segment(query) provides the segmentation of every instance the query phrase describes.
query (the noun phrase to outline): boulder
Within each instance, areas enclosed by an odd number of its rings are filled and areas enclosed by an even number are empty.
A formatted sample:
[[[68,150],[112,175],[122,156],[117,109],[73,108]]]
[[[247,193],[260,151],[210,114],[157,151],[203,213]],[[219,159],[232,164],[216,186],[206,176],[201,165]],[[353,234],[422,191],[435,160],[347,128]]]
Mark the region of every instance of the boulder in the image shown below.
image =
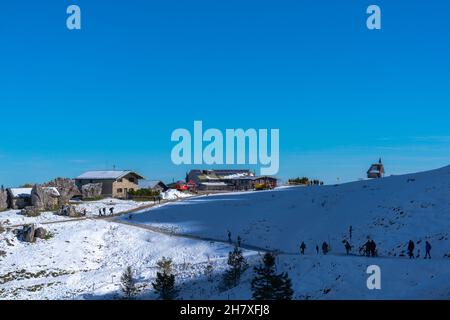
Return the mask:
[[[94,199],[98,198],[102,196],[103,184],[101,183],[93,183],[91,184],[87,184],[82,186],[82,191],[81,189],[83,199]]]
[[[43,187],[39,185],[35,185],[32,190],[31,194],[31,198],[32,206],[41,211],[47,211],[53,210],[58,207],[59,201],[59,193],[56,189],[48,187]]]
[[[46,235],[47,237],[47,232],[44,228],[40,227],[35,230],[34,237],[36,238],[45,239]]]
[[[7,209],[8,207],[8,195],[6,190],[2,188],[0,188],[0,211],[3,211]]]
[[[62,216],[73,217],[79,217],[82,215],[76,211],[76,207],[71,205],[65,205],[63,206],[62,206],[58,213],[58,214]]]
[[[22,233],[21,231],[22,240],[26,242],[33,243],[35,242],[35,229],[34,225],[26,225],[28,226],[23,226]]]
[[[66,178],[57,178],[53,180],[42,185],[44,187],[52,187],[57,189],[60,195],[58,205],[61,206],[66,204],[75,196],[79,196],[81,195],[80,191],[76,185],[74,180]]]
[[[22,209],[21,214],[28,217],[36,217],[40,215],[41,213],[41,209],[40,211],[37,207],[31,206],[29,206]]]

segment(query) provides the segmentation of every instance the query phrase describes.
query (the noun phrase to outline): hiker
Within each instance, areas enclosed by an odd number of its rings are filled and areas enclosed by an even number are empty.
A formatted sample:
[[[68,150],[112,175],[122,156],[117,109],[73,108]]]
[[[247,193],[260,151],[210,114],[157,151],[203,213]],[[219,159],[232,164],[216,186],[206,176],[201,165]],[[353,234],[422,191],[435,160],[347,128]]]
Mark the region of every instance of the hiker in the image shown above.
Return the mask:
[[[104,206],[103,211],[103,215],[106,216],[106,209]]]
[[[371,240],[370,251],[370,253],[372,257],[376,257],[377,256],[377,252],[376,247],[377,247],[375,242],[373,241],[375,240]]]
[[[110,212],[111,217],[114,213],[114,207],[111,207],[109,210]]]
[[[346,239],[345,244],[346,254],[349,255],[351,251],[352,247],[348,241]]]
[[[365,256],[369,257],[370,256],[371,246],[371,242],[369,239],[363,246],[363,248]]]
[[[351,227],[350,225],[349,232],[349,237],[350,241],[352,241],[353,229],[352,225]]]
[[[241,244],[242,240],[240,236],[238,236],[237,243],[238,243],[238,247],[241,247]]]
[[[414,253],[415,245],[413,241],[411,239],[408,244],[408,255],[410,259],[414,259]]]
[[[316,245],[316,250],[318,256],[320,252],[320,250],[319,245]]]
[[[102,214],[102,210],[103,209],[99,208],[99,215],[101,218]]]
[[[426,242],[426,252],[425,259],[429,258],[430,260],[431,258],[431,253],[430,253],[432,248],[431,244],[427,241]]]
[[[329,251],[329,246],[325,241],[322,246],[322,250],[324,255],[328,255],[327,254]]]
[[[87,211],[85,208],[83,211],[83,216],[86,216],[87,215]]]
[[[232,236],[231,231],[228,231],[228,240],[231,245],[232,242]]]
[[[301,255],[304,255],[305,254],[306,246],[306,245],[303,241],[300,247]]]

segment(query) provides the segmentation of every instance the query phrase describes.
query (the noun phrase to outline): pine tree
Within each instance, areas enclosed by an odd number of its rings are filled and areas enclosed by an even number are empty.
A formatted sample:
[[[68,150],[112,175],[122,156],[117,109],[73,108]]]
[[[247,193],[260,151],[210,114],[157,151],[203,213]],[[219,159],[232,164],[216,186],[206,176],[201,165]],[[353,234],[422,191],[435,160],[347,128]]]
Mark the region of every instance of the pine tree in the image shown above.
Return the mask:
[[[121,288],[127,299],[131,299],[137,293],[137,289],[135,284],[135,280],[133,278],[133,274],[132,269],[129,265],[122,275],[121,280]]]
[[[224,283],[226,288],[231,288],[237,286],[240,280],[242,274],[247,270],[248,266],[246,259],[244,258],[241,250],[236,246],[233,251],[229,253],[228,264],[230,268],[225,272],[224,279]]]
[[[263,265],[254,269],[256,274],[256,275],[252,282],[253,299],[262,301],[273,300],[291,300],[294,293],[292,289],[292,283],[287,273],[283,273],[279,275],[276,274],[275,256],[268,252],[263,259]]]
[[[154,289],[160,297],[160,299],[165,300],[171,300],[175,299],[177,295],[177,291],[175,288],[175,275],[173,275],[172,266],[172,260],[167,259],[163,257],[157,264],[158,269],[161,270],[157,274],[156,280],[152,284]]]
[[[172,266],[172,260],[164,257],[161,257],[163,258],[156,263],[157,267],[162,273],[171,274],[173,273]]]

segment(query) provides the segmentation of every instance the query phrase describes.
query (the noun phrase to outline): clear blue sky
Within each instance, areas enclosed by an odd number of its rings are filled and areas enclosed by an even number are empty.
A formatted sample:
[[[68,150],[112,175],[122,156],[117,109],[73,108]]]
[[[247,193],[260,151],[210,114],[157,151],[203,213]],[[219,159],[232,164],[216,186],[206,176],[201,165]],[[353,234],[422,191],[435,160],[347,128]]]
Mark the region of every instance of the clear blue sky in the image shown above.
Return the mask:
[[[43,181],[58,176],[73,177],[88,169],[120,168],[137,170],[148,178],[169,180],[182,178],[189,167],[175,167],[171,162],[171,132],[178,127],[191,128],[194,120],[203,120],[205,127],[225,128],[279,128],[281,137],[280,178],[304,175],[316,177],[332,183],[339,177],[343,181],[361,178],[371,162],[383,157],[389,174],[418,171],[450,164],[450,2],[439,0],[422,1],[308,0],[273,1],[259,0],[168,0],[163,1],[49,0],[27,1],[6,1],[0,5],[0,108],[1,116],[0,161],[0,184],[9,185]],[[383,14],[382,31],[369,31],[365,26],[366,9],[371,4],[379,4]],[[82,11],[82,31],[70,31],[65,27],[66,9],[69,4],[78,4]]]

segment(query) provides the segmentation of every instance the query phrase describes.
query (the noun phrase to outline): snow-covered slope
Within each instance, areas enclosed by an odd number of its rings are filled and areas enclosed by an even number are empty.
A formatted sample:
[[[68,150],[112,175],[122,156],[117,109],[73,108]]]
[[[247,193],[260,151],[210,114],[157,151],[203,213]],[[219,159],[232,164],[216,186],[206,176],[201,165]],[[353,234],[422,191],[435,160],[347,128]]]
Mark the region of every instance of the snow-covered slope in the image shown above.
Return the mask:
[[[299,287],[310,281],[312,286],[304,288],[303,295],[318,298],[450,298],[450,259],[445,256],[450,254],[450,166],[438,170],[408,175],[388,177],[380,180],[361,181],[336,186],[287,188],[267,192],[221,195],[192,199],[148,211],[135,217],[134,222],[156,226],[198,236],[225,240],[229,229],[234,237],[241,236],[246,244],[283,251],[281,258],[291,272],[300,274]],[[358,254],[358,250],[369,238],[374,239],[378,246],[379,258],[351,257],[344,256],[345,251],[342,241],[349,238],[349,226],[354,229],[351,243],[355,247],[354,254]],[[366,267],[371,264],[384,265],[386,286],[390,288],[379,293],[369,292],[366,286]],[[432,261],[411,261],[405,257],[408,240],[416,242],[416,253],[423,259],[426,240],[432,243]],[[331,256],[317,258],[315,247],[325,241],[331,244]],[[307,256],[302,259],[288,255],[297,254],[302,240],[307,244]],[[346,279],[334,293],[318,294],[320,287],[336,286],[344,278]]]
[[[291,252],[297,252],[299,244],[304,240],[311,247],[324,241],[330,242],[334,252],[344,253],[342,240],[348,238],[349,226],[353,227],[353,244],[362,245],[369,236],[377,242],[381,255],[387,256],[401,253],[403,248],[396,247],[407,243],[410,239],[417,241],[429,239],[434,243],[434,252],[437,258],[450,252],[450,245],[448,241],[450,230],[450,166],[439,170],[410,175],[390,177],[378,180],[362,181],[335,186],[287,188],[273,191],[222,195],[197,198],[168,205],[142,213],[134,218],[134,222],[173,227],[179,232],[222,239],[226,239],[228,229],[236,238],[239,234],[248,244]]]
[[[139,298],[155,299],[150,285],[155,276],[155,262],[164,256],[174,259],[181,299],[251,299],[250,284],[253,273],[251,268],[245,273],[239,287],[226,291],[219,290],[221,275],[226,266],[227,254],[233,247],[227,243],[229,230],[234,241],[239,235],[248,249],[245,253],[252,267],[260,262],[263,249],[278,250],[278,271],[288,271],[293,281],[296,299],[450,299],[450,166],[434,171],[367,181],[361,181],[337,186],[281,188],[273,191],[237,193],[184,199],[113,220],[89,220],[44,225],[55,236],[29,244],[19,241],[11,230],[0,233],[0,299],[108,299],[118,297],[120,274],[128,265],[132,265],[141,293]],[[369,265],[379,265],[382,271],[382,291],[369,291],[366,285],[367,277],[366,270]],[[379,258],[360,257],[357,250],[370,236],[378,245]],[[114,205],[118,211],[133,207],[135,203],[126,202],[85,204],[89,215],[94,215],[99,206]],[[404,256],[409,239],[414,240],[420,259],[410,260]],[[351,242],[356,248],[351,256],[346,256],[342,241],[349,238],[349,226],[354,230]],[[331,243],[331,253],[326,256],[316,254],[315,247],[324,241]],[[209,258],[214,264],[214,281],[208,281],[204,274]],[[433,260],[423,259],[425,241],[431,241]],[[0,213],[9,220],[9,227],[17,221],[17,212]],[[53,219],[45,214],[38,218],[27,218],[27,222],[43,223]],[[307,246],[306,256],[300,256],[298,247],[303,240]],[[154,227],[166,229],[168,234],[153,233]],[[191,238],[178,237],[173,233],[191,234]]]

